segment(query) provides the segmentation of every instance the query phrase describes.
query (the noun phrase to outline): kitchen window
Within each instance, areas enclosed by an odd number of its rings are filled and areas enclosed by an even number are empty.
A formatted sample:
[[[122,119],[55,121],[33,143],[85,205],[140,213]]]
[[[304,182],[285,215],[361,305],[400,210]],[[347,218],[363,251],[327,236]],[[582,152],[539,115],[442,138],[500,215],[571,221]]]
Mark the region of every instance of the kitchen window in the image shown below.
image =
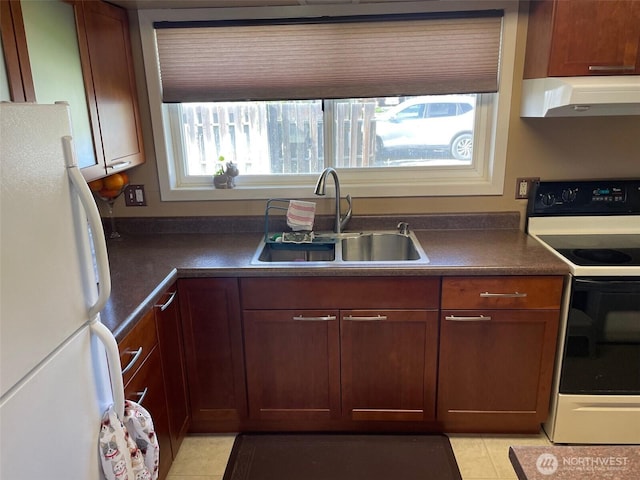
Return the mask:
[[[354,196],[408,196],[478,194],[500,194],[502,189],[511,82],[501,80],[499,73],[513,52],[504,47],[506,36],[515,34],[515,12],[510,8],[464,12],[388,13],[372,15],[274,19],[249,18],[208,21],[190,19],[187,12],[163,11],[139,11],[140,23],[147,76],[158,81],[148,81],[162,198],[168,200],[268,198],[276,196],[308,197],[319,172],[330,165],[339,170],[343,186]],[[236,163],[241,171],[233,191],[214,191],[211,176],[221,164],[219,158]],[[266,12],[262,9],[224,9],[230,17],[247,10]],[[381,10],[362,5],[360,11]]]

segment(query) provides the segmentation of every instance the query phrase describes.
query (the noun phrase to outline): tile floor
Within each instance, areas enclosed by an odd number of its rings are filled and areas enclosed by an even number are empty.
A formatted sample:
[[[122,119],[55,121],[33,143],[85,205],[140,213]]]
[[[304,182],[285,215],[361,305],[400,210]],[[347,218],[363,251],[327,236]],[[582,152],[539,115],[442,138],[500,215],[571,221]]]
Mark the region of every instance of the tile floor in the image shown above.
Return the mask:
[[[453,434],[449,436],[463,480],[512,480],[517,479],[508,457],[508,446],[513,445],[551,445],[545,435],[542,433],[538,435],[491,435]],[[228,458],[235,438],[234,433],[225,435],[189,436],[184,441],[169,473],[168,480],[222,480]]]

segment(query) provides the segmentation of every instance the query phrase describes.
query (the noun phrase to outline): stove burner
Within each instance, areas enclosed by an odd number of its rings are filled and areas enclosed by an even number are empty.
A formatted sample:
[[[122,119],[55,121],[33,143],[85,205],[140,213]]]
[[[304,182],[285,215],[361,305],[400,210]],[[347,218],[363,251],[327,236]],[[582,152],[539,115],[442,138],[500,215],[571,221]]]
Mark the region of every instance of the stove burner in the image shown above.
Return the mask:
[[[632,262],[632,256],[618,250],[610,249],[574,249],[573,254],[578,257],[583,259],[602,264],[622,264]]]

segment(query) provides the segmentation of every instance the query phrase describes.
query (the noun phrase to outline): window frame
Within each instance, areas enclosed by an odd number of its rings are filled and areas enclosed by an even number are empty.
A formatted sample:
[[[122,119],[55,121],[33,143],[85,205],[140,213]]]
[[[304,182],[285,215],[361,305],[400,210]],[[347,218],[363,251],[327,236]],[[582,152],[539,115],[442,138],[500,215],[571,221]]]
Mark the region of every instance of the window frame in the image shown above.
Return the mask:
[[[474,135],[474,162],[469,166],[406,167],[395,169],[388,167],[357,169],[339,169],[342,190],[356,197],[404,197],[425,196],[502,195],[506,165],[506,151],[510,117],[518,10],[517,2],[501,1],[463,2],[451,1],[446,5],[420,4],[415,2],[383,4],[331,5],[331,15],[351,15],[355,12],[371,14],[412,13],[434,10],[478,10],[493,8],[504,10],[503,31],[500,59],[500,86],[497,94],[479,94]],[[326,7],[278,7],[170,10],[139,10],[138,15],[146,77],[161,197],[164,201],[222,200],[266,199],[275,197],[312,198],[317,174],[273,175],[242,177],[242,171],[236,179],[236,189],[214,190],[211,177],[186,179],[180,173],[181,146],[171,142],[175,122],[164,121],[172,115],[168,106],[162,103],[160,81],[153,23],[157,21],[188,21],[214,16],[219,19],[270,18],[327,15]],[[333,135],[330,122],[324,126],[326,158],[332,158]],[[325,115],[331,115],[331,103],[327,102]],[[483,151],[482,159],[476,155]]]

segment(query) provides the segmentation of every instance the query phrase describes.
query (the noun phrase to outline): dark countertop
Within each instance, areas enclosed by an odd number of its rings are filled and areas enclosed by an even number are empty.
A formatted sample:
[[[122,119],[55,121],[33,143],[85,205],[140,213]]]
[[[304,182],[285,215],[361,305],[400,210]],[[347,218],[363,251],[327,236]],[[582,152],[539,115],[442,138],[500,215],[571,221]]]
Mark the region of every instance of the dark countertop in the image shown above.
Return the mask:
[[[640,477],[640,447],[629,445],[591,445],[589,446],[551,446],[547,447],[527,446],[511,446],[509,450],[509,457],[517,476],[518,480],[542,480],[549,479],[582,480],[588,479],[636,480]]]
[[[516,228],[481,229],[413,230],[430,260],[430,264],[415,266],[343,266],[337,265],[307,266],[303,264],[294,266],[254,265],[249,264],[262,236],[257,232],[220,234],[212,233],[124,233],[121,239],[108,241],[112,283],[112,295],[101,315],[103,322],[114,334],[119,341],[173,282],[179,277],[264,276],[399,276],[436,275],[440,276],[463,275],[565,275],[569,273],[567,266],[535,240]]]

